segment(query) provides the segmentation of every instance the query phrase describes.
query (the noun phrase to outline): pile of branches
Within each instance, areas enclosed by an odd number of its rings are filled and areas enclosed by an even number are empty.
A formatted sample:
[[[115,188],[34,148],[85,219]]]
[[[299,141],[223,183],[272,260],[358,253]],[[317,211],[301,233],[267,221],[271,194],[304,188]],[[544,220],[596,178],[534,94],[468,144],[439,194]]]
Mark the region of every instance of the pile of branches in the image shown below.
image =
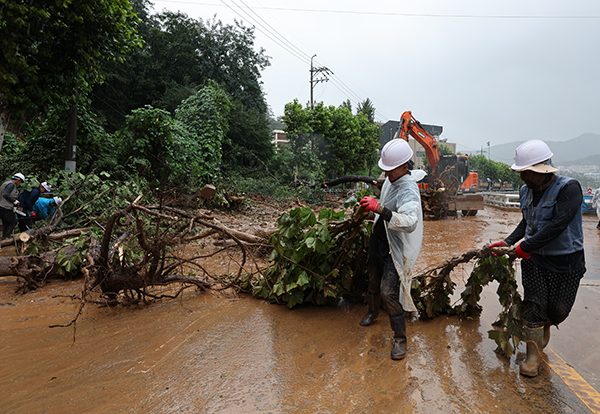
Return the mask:
[[[442,314],[456,315],[464,319],[479,319],[483,307],[479,304],[482,289],[493,281],[499,283],[496,292],[502,308],[497,321],[492,324],[494,329],[488,331],[489,337],[495,341],[498,346],[496,352],[510,357],[524,336],[520,311],[522,300],[517,290],[517,283],[514,277],[514,269],[513,264],[516,257],[513,250],[506,248],[493,248],[485,247],[481,249],[472,250],[447,260],[440,265],[414,277],[411,293],[421,319],[430,319]],[[451,298],[455,292],[456,284],[452,279],[451,274],[456,266],[468,263],[474,260],[474,267],[456,303],[450,304]]]
[[[371,224],[364,220],[370,213],[357,205],[349,219],[344,211],[337,212],[332,209],[320,209],[318,216],[308,207],[296,208],[278,219],[279,230],[269,237],[269,243],[273,248],[268,268],[253,284],[253,293],[256,297],[263,298],[275,303],[285,304],[291,308],[299,304],[308,303],[320,305],[337,303],[340,297],[361,298],[367,284],[366,269],[366,255]]]

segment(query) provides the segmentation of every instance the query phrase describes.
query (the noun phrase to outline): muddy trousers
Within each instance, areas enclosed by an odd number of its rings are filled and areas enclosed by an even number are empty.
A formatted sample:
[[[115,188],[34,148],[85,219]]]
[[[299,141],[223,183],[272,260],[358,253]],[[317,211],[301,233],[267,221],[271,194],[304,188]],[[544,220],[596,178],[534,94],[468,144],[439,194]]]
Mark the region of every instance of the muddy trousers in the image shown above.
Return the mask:
[[[394,265],[391,255],[382,256],[380,252],[377,243],[373,243],[375,237],[371,237],[369,248],[368,267],[367,266],[369,281],[368,294],[373,297],[380,297],[383,306],[386,310],[390,318],[405,313],[399,301],[399,277]]]
[[[369,299],[369,315],[366,317],[372,319],[374,313],[373,304],[378,304],[380,299],[389,316],[390,324],[394,333],[393,346],[391,352],[391,358],[395,360],[399,360],[404,358],[406,354],[406,342],[407,344],[405,321],[405,313],[399,301],[399,277],[395,267],[391,256],[386,252],[382,255],[380,246],[375,242],[374,237],[371,237],[368,262],[369,287],[368,291]],[[361,324],[365,325],[365,318]]]
[[[524,299],[522,306],[522,316],[526,327],[531,329],[542,327],[547,322],[556,326],[565,320],[569,314],[575,301],[580,281],[586,271],[585,267],[569,273],[556,273],[543,269],[532,261],[523,259],[521,262]]]
[[[11,210],[0,208],[0,218],[2,222],[3,226],[3,238],[11,237],[18,220],[17,220],[15,212]]]

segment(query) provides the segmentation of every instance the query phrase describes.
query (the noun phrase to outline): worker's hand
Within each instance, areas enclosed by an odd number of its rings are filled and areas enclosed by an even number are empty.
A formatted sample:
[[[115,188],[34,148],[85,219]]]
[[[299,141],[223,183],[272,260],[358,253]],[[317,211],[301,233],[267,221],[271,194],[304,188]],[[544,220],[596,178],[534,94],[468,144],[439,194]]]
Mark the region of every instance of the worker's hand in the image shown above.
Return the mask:
[[[37,217],[37,215],[35,211],[31,211],[30,214],[31,217]]]
[[[17,207],[17,206],[21,205],[20,204],[19,200],[14,200],[13,205]]]
[[[507,244],[503,241],[498,241],[500,242],[496,242],[489,245],[488,248],[493,249],[491,248],[507,247]],[[496,253],[492,251],[492,254],[496,256],[501,256],[501,255]]]
[[[520,258],[527,259],[531,258],[531,254],[524,251],[521,249],[520,244],[516,247],[515,252],[516,256]]]
[[[366,196],[365,195],[360,201],[361,206],[367,210],[375,212],[377,212],[377,211],[379,207],[379,203],[373,198]]]

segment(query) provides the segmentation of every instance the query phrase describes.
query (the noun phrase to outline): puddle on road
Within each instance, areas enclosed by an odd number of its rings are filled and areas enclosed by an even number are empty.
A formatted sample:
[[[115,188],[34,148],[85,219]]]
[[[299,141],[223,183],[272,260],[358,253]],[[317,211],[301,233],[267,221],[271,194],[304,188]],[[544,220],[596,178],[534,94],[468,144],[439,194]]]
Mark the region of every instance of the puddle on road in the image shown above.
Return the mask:
[[[548,368],[537,377],[528,381],[519,376],[517,364],[524,355],[520,352],[510,360],[496,356],[493,343],[486,334],[499,309],[494,291],[483,291],[484,312],[480,321],[461,321],[452,317],[439,317],[431,321],[408,321],[408,357],[401,361],[390,361],[392,333],[385,311],[373,326],[359,327],[365,306],[342,303],[337,307],[318,308],[307,306],[290,309],[247,297],[226,296],[188,290],[182,297],[145,306],[109,309],[89,304],[78,323],[73,343],[73,328],[47,328],[51,324],[68,322],[74,315],[78,304],[67,296],[78,293],[81,281],[55,282],[36,292],[16,297],[13,278],[0,278],[0,411],[4,413],[106,413],[121,412],[144,413],[187,413],[328,412],[345,413],[414,412],[418,413],[509,412],[585,412],[585,407]],[[425,242],[416,269],[423,269],[497,239],[518,223],[519,215],[487,210],[475,216],[425,223]]]

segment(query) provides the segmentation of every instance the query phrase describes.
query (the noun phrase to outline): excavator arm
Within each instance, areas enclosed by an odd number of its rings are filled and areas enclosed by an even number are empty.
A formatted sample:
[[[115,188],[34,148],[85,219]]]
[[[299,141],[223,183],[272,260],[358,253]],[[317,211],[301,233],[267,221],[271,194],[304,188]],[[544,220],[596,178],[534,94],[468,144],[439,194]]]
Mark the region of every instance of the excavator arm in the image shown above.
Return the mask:
[[[425,150],[427,158],[431,167],[433,179],[437,179],[438,175],[438,171],[437,170],[440,159],[440,155],[437,142],[434,137],[425,131],[418,120],[413,117],[411,111],[407,111],[402,114],[400,121],[400,127],[398,137],[407,141],[408,141],[409,136],[413,137]]]

